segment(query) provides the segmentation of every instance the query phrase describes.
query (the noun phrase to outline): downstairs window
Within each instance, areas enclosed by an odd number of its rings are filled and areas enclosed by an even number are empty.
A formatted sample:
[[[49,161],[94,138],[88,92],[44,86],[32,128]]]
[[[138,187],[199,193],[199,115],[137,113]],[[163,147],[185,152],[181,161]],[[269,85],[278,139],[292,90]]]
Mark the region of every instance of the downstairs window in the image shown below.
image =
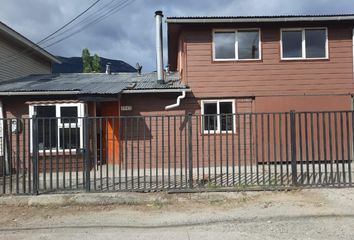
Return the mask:
[[[41,151],[46,150],[50,151],[75,149],[81,148],[83,143],[82,118],[84,115],[84,105],[81,103],[69,103],[65,104],[48,104],[30,105],[30,117],[31,119],[35,113],[38,121],[38,149]],[[31,140],[33,133],[31,127]]]
[[[234,132],[235,128],[235,104],[234,100],[203,100],[201,104],[202,108],[202,127],[204,133],[211,133]]]

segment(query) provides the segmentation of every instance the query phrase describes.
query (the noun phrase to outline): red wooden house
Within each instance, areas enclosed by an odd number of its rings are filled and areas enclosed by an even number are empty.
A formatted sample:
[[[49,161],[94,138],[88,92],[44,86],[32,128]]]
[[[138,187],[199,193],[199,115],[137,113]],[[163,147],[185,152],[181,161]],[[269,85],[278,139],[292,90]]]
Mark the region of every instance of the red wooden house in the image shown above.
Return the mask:
[[[350,132],[345,121],[352,121],[354,85],[353,44],[354,15],[253,16],[246,17],[167,17],[168,68],[164,69],[162,49],[162,12],[158,11],[156,17],[157,73],[110,73],[109,67],[106,74],[81,74],[33,75],[0,83],[0,93],[5,118],[32,118],[35,114],[39,120],[43,118],[54,118],[53,123],[49,120],[40,122],[38,141],[39,157],[45,170],[49,167],[48,156],[54,154],[66,169],[76,167],[65,161],[65,155],[76,156],[77,150],[85,147],[84,116],[91,118],[87,145],[91,146],[91,162],[99,164],[119,164],[119,171],[126,169],[163,169],[167,166],[186,167],[186,159],[193,159],[193,165],[202,171],[208,165],[222,166],[226,164],[251,165],[288,161],[292,150],[284,147],[290,141],[285,132],[292,130],[283,122],[291,123],[287,115],[269,115],[273,113],[290,112],[346,111],[339,124],[345,124],[343,132]],[[339,142],[330,138],[338,129],[334,122],[337,116],[325,115],[312,119],[307,115],[298,115],[296,126],[301,129],[294,138],[304,148],[312,142],[314,146],[306,152],[299,149],[295,151],[299,160],[315,161],[349,159],[352,152],[350,145],[352,133],[343,133]],[[193,149],[191,156],[187,154],[187,125],[184,118],[188,113],[192,113]],[[33,138],[31,131],[19,133],[32,127],[29,120],[22,123],[23,127],[10,130],[19,134],[21,144],[26,137],[31,142]],[[311,127],[306,121],[317,121],[317,129],[311,132],[319,138],[304,137],[301,132]],[[342,156],[335,158],[339,150],[327,153],[326,148],[334,147],[335,143],[343,145]],[[23,146],[18,158],[30,155],[33,145]],[[255,147],[261,144],[261,133],[263,138],[263,145],[269,144],[265,150]],[[257,118],[255,113],[268,113],[265,119]],[[16,144],[16,139],[12,137],[12,150]],[[267,124],[268,130],[259,130]],[[315,150],[321,144],[321,150]],[[282,120],[284,125],[279,125]]]

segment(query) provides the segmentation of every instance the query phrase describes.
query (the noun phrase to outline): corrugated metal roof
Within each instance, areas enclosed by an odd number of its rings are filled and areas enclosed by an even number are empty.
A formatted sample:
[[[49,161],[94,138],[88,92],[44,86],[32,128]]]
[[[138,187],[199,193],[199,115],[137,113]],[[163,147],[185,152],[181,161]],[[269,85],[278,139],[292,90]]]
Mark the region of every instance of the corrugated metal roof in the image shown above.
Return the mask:
[[[166,84],[161,84],[157,83],[157,75],[155,71],[151,73],[143,73],[139,75],[136,73],[114,73],[110,74],[98,73],[80,73],[58,74],[48,74],[30,75],[26,77],[8,80],[0,83],[0,92],[4,93],[9,92],[55,92],[78,92],[75,94],[118,94],[125,90],[147,90],[170,89],[183,89],[187,88],[181,81],[178,73],[174,72],[166,75]]]
[[[333,14],[331,15],[320,14],[316,15],[284,15],[262,16],[195,16],[173,17],[167,17],[166,23],[215,23],[248,22],[281,22],[304,21],[335,21],[354,20],[354,14]]]

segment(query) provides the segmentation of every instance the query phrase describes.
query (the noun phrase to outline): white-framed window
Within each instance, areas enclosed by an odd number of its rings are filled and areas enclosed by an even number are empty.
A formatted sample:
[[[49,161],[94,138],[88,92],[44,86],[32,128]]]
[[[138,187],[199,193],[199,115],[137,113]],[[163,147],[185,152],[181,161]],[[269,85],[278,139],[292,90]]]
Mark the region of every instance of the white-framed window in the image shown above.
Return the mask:
[[[281,29],[281,60],[316,59],[328,59],[328,29],[324,27],[322,28],[287,28]]]
[[[218,133],[235,132],[236,127],[235,114],[235,100],[231,99],[232,100],[228,99],[224,100],[201,100],[202,126],[202,133]]]
[[[231,30],[230,29],[226,30],[213,30],[213,60],[216,61],[244,60],[261,60],[261,36],[260,29],[235,29]]]
[[[34,114],[36,114],[38,125],[38,147],[39,151],[61,151],[82,148],[83,144],[83,129],[84,105],[83,103],[60,103],[56,104],[34,104],[29,106],[29,117],[32,118]],[[33,135],[32,129],[32,120],[31,123],[31,140]],[[31,150],[33,145],[31,141]]]

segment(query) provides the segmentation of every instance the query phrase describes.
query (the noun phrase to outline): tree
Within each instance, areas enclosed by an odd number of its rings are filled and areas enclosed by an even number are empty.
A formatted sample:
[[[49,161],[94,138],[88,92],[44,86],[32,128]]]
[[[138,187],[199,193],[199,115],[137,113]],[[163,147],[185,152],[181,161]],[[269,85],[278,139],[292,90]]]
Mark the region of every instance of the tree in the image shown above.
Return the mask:
[[[101,61],[100,57],[96,54],[95,53],[92,59],[92,70],[93,72],[97,72],[97,73],[101,72]]]
[[[84,73],[88,73],[92,72],[91,59],[89,50],[86,48],[85,47],[82,51],[83,70]]]

